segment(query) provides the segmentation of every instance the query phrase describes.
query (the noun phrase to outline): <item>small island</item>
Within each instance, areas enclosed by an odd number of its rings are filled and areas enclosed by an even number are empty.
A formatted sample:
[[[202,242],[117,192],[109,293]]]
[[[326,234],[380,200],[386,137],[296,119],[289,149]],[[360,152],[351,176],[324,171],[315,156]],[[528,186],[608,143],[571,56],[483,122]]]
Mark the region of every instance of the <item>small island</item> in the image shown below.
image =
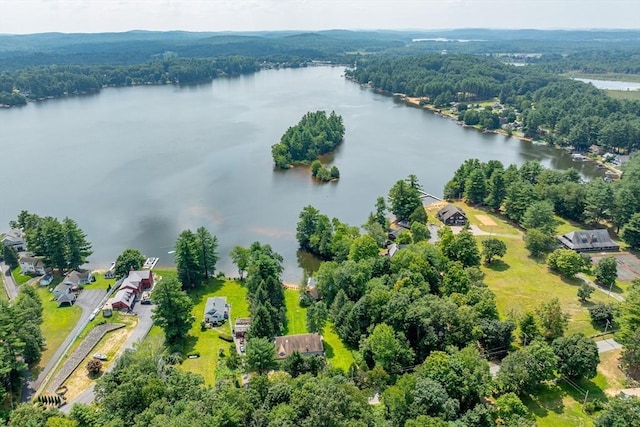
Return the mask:
[[[287,169],[297,164],[308,164],[318,159],[320,155],[333,151],[343,139],[345,130],[341,116],[332,111],[328,116],[324,110],[314,112],[307,112],[302,118],[297,125],[289,128],[282,137],[279,143],[272,145],[272,154],[276,167],[283,169]]]

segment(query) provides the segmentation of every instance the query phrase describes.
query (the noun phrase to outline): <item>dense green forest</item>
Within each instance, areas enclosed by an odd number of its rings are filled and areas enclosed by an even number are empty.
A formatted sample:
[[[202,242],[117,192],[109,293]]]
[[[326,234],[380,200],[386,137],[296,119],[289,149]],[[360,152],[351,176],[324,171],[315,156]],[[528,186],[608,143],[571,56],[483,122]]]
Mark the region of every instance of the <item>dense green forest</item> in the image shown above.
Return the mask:
[[[485,108],[469,108],[468,103],[497,99],[502,104],[500,111],[487,110],[491,119],[484,127],[493,128],[501,116],[506,118],[509,113],[516,114],[522,126],[525,136],[544,139],[560,146],[573,146],[579,150],[585,150],[594,143],[610,150],[630,151],[640,149],[640,101],[615,100],[593,86],[554,75],[537,66],[515,67],[504,63],[495,58],[465,55],[423,55],[403,58],[371,57],[359,61],[357,68],[347,71],[347,76],[362,84],[369,84],[376,89],[418,97],[427,97],[429,102],[438,107],[448,107],[452,103],[460,103],[458,110],[465,109],[460,118],[469,124],[477,124]]]
[[[58,65],[42,66],[3,72],[0,76],[0,104],[19,105],[26,103],[26,98],[34,100],[71,94],[97,93],[105,86],[128,86],[146,84],[185,84],[209,80],[224,75],[235,75],[254,72],[260,68],[256,59],[235,56],[231,57],[211,59],[192,59],[178,58],[167,54],[166,58],[134,65]]]
[[[280,142],[272,146],[272,155],[276,166],[283,169],[287,169],[293,164],[309,163],[317,159],[319,155],[328,153],[335,149],[339,143],[343,140],[345,129],[341,116],[332,111],[328,116],[325,111],[307,112],[296,125],[289,128],[282,136]]]

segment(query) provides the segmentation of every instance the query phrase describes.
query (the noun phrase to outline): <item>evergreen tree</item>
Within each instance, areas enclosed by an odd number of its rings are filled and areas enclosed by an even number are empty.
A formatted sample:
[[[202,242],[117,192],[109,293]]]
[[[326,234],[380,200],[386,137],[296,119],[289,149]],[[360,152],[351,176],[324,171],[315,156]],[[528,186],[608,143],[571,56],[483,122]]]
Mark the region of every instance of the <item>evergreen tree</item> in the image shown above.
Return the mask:
[[[87,258],[92,254],[91,245],[86,238],[86,234],[80,229],[75,221],[67,217],[62,221],[62,230],[66,240],[65,244],[66,252],[66,261],[69,268],[76,271],[79,267],[87,262]]]
[[[218,260],[218,256],[217,252],[218,242],[217,237],[212,235],[205,227],[199,227],[196,231],[200,265],[202,266],[204,274],[204,279],[207,280],[212,276],[215,270],[215,266]]]
[[[204,276],[201,261],[197,236],[189,230],[184,230],[179,236],[176,242],[174,255],[178,274],[178,278],[184,287],[194,287],[201,284]]]
[[[180,282],[173,278],[165,278],[156,284],[154,290],[153,295],[156,306],[152,315],[152,318],[155,324],[163,329],[166,339],[169,344],[174,344],[187,335],[195,318],[191,313],[193,306],[193,302],[181,288]]]

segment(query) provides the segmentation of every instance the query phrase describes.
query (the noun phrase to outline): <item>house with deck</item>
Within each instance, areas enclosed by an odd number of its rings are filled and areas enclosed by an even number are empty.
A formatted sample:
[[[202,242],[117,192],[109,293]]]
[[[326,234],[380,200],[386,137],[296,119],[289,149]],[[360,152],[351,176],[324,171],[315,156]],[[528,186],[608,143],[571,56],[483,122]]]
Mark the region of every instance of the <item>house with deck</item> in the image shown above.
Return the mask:
[[[613,251],[619,251],[619,244],[612,240],[607,229],[594,229],[592,230],[577,230],[557,237],[563,247],[579,252],[590,252]]]
[[[71,286],[78,286],[88,284],[93,280],[92,272],[88,270],[79,270],[81,271],[74,270],[67,274],[61,283]]]
[[[212,297],[207,299],[204,311],[204,321],[207,323],[216,324],[225,321],[229,316],[229,308],[226,297]]]
[[[153,275],[152,271],[148,270],[131,270],[128,275],[123,281],[119,289],[128,289],[133,292],[138,296],[145,290],[153,287],[154,282]]]
[[[237,340],[238,339],[244,339],[250,327],[251,323],[251,318],[237,318],[234,325],[233,332]]]
[[[460,226],[465,225],[468,221],[465,213],[461,209],[457,207],[452,204],[448,204],[437,212],[436,217],[446,225],[453,226]]]
[[[323,337],[316,333],[310,333],[308,334],[304,334],[281,336],[276,337],[274,343],[276,351],[276,359],[284,359],[296,351],[303,356],[324,356]]]

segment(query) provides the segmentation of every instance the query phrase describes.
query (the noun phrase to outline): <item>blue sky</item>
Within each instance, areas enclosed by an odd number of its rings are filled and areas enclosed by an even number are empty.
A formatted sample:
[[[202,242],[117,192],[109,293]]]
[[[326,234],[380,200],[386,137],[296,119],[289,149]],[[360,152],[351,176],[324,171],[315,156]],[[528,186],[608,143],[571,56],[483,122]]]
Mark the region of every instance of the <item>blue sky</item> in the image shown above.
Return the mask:
[[[156,30],[219,31],[354,29],[432,29],[455,28],[531,28],[544,29],[625,28],[640,29],[640,1],[636,0],[399,0],[395,1],[363,0],[0,0],[0,32],[18,34],[45,32],[117,32],[137,29]]]

